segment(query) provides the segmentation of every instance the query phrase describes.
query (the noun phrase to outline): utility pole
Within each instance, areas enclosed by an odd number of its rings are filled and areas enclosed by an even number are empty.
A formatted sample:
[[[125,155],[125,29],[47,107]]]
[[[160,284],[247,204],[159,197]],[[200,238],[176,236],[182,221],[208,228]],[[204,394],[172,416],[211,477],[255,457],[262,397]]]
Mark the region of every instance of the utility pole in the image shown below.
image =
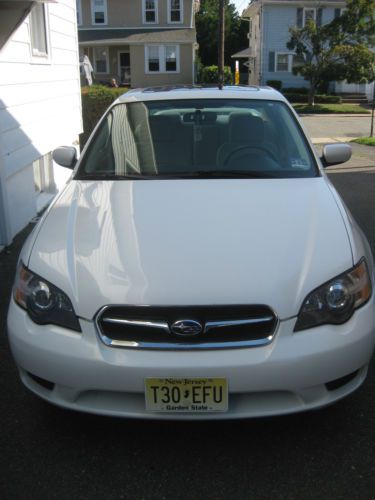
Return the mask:
[[[223,87],[224,81],[224,33],[225,27],[224,6],[225,8],[224,0],[219,0],[219,32],[218,55],[218,83],[220,91]]]
[[[372,109],[371,122],[371,126],[370,137],[373,137],[374,135],[374,123],[375,105],[375,81],[374,79],[373,86],[373,92]]]

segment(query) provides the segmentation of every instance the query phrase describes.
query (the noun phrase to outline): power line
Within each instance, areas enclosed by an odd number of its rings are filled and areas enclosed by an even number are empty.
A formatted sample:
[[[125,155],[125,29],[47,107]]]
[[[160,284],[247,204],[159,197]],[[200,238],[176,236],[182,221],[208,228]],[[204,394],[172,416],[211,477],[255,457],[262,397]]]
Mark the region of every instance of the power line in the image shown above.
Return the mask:
[[[242,0],[237,7],[237,10],[240,15],[242,14],[242,11],[245,7],[246,6],[250,3],[249,0]]]

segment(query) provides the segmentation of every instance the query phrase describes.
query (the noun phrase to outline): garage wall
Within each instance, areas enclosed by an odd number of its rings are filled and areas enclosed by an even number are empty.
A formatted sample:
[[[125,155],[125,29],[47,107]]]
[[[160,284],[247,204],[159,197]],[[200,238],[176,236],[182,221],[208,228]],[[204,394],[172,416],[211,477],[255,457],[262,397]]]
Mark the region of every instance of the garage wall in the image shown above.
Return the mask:
[[[21,230],[35,215],[37,210],[36,193],[33,180],[33,162],[46,155],[59,145],[66,144],[73,144],[82,130],[78,50],[75,0],[61,0],[56,3],[46,4],[46,12],[48,47],[49,58],[35,58],[32,53],[30,38],[29,17],[25,20],[0,52],[0,162],[1,174],[0,179],[2,196],[0,209],[6,220],[0,223],[0,245],[10,243],[15,234]]]

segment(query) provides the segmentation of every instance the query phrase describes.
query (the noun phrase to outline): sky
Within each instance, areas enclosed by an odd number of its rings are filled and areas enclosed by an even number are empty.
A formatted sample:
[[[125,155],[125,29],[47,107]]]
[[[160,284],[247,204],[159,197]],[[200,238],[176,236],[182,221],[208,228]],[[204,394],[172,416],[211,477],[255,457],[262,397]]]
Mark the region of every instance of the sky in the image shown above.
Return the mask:
[[[234,3],[237,9],[237,11],[241,14],[244,8],[248,5],[250,0],[231,0],[231,3]]]

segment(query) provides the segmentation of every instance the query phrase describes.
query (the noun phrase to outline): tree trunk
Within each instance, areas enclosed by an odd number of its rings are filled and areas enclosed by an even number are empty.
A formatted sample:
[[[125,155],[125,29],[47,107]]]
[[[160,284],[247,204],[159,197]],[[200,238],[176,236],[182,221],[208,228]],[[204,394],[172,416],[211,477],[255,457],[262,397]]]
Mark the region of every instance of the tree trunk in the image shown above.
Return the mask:
[[[315,106],[315,101],[316,87],[316,83],[313,78],[311,81],[310,79],[310,85],[308,97],[308,104],[311,106]]]

